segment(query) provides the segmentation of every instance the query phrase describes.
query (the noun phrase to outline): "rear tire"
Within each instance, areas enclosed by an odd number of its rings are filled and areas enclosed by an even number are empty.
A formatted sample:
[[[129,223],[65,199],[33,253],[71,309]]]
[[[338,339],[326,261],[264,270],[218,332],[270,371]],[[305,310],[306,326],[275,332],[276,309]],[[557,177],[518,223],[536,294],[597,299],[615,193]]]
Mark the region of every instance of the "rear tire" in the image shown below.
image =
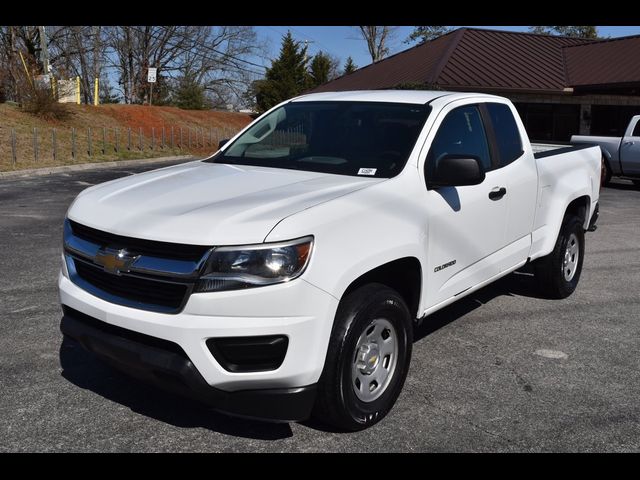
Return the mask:
[[[559,299],[565,298],[572,294],[576,288],[579,281],[583,263],[585,244],[583,222],[580,218],[574,215],[567,215],[564,219],[553,251],[548,255],[539,259],[534,263],[536,280],[539,290],[546,298]]]
[[[601,186],[605,186],[609,184],[611,180],[612,176],[612,173],[607,160],[603,155],[601,161],[602,162],[601,171]]]
[[[316,420],[330,425],[342,431],[356,431],[370,427],[385,417],[395,403],[404,384],[410,362],[413,338],[411,315],[402,297],[394,290],[382,284],[371,283],[354,290],[341,300],[336,316],[322,375],[318,383],[318,395],[313,415]]]

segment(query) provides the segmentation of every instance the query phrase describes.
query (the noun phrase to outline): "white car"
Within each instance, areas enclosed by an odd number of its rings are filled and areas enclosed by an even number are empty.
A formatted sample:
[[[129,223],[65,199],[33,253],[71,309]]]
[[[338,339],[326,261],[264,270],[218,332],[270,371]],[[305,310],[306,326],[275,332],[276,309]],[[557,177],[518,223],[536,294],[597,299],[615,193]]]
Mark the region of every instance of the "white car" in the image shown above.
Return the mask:
[[[312,415],[343,430],[358,430],[376,423],[390,411],[400,393],[409,367],[415,322],[532,261],[542,290],[551,297],[564,298],[576,289],[583,263],[585,231],[594,229],[598,211],[600,156],[598,147],[572,148],[535,154],[516,111],[508,99],[484,94],[397,90],[309,94],[287,101],[266,112],[207,159],[122,178],[88,188],[70,206],[64,227],[64,247],[59,287],[63,309],[62,332],[128,374],[209,403],[212,407],[232,414],[278,421],[298,421]]]

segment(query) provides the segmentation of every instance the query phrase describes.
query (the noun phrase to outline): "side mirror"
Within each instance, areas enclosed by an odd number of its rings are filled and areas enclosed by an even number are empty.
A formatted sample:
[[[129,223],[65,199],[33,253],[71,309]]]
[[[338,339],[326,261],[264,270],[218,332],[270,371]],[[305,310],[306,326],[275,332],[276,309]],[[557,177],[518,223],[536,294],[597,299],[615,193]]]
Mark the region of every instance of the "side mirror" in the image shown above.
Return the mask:
[[[428,188],[433,188],[449,186],[459,186],[476,185],[482,183],[485,178],[485,172],[479,158],[471,155],[447,155],[440,159],[435,170],[427,181]]]
[[[226,144],[229,142],[229,139],[223,139],[219,141],[218,145],[218,149],[220,149]]]

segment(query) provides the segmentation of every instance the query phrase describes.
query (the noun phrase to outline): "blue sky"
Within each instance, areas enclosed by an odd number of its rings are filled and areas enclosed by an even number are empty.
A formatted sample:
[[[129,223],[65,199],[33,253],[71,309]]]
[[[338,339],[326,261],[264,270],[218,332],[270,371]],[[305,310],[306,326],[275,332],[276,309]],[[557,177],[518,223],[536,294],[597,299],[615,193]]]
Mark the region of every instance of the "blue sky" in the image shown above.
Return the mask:
[[[320,50],[338,57],[343,64],[345,59],[350,55],[359,67],[368,65],[371,61],[364,42],[359,38],[359,34],[354,27],[344,26],[259,26],[254,28],[260,38],[267,41],[270,58],[277,56],[282,36],[290,30],[295,39],[300,41],[309,40],[309,52],[312,56]],[[598,26],[598,32],[602,37],[615,37],[640,34],[640,26]],[[403,43],[414,28],[409,26],[398,27],[395,41],[390,45],[392,54],[410,47],[411,45]],[[476,28],[485,28],[515,31],[528,31],[528,26],[490,26]],[[269,66],[270,62],[266,60],[265,65]]]

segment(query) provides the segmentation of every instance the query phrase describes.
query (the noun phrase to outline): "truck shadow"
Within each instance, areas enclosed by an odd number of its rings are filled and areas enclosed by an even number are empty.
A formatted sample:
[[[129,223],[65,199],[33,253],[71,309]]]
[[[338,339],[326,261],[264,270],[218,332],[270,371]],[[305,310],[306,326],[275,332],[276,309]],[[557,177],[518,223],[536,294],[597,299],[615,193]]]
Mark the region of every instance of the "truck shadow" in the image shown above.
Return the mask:
[[[228,416],[214,411],[199,403],[133,380],[104,363],[81,347],[76,341],[65,337],[60,348],[59,356],[63,377],[78,387],[89,390],[105,398],[128,408],[132,411],[153,419],[181,428],[203,428],[227,435],[263,440],[276,440],[291,437],[292,432],[288,423],[269,423]]]
[[[610,189],[630,191],[640,191],[640,187],[628,181],[617,180],[619,181],[609,183],[605,188]]]
[[[545,298],[538,293],[531,266],[527,265],[521,269],[498,280],[436,312],[414,330],[414,342],[418,341],[498,297],[503,296],[521,296],[535,298]]]

